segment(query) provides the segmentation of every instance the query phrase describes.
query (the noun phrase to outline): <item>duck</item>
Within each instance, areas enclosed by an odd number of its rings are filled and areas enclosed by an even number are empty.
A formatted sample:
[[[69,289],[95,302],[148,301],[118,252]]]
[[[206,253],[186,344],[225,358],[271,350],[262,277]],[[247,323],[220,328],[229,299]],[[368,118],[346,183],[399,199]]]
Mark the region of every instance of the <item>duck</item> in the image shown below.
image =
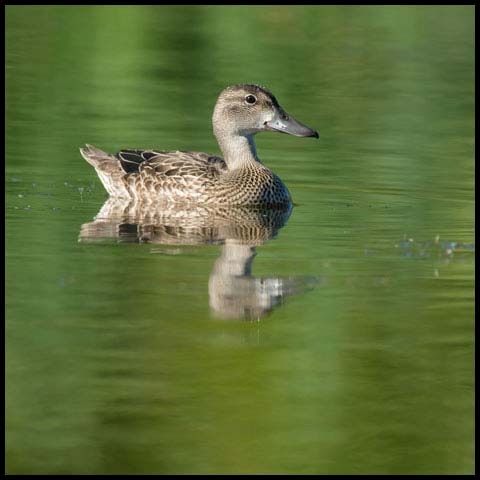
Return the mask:
[[[291,116],[282,108],[273,94],[264,87],[254,84],[238,84],[225,88],[219,95],[215,105],[212,118],[213,132],[224,157],[196,151],[174,151],[143,149],[124,149],[112,155],[90,144],[80,150],[81,155],[93,167],[110,197],[127,199],[144,203],[189,204],[223,206],[284,206],[292,202],[290,193],[283,181],[261,162],[257,154],[254,138],[257,133],[268,131],[278,132],[295,136],[320,138],[317,131],[301,123]]]

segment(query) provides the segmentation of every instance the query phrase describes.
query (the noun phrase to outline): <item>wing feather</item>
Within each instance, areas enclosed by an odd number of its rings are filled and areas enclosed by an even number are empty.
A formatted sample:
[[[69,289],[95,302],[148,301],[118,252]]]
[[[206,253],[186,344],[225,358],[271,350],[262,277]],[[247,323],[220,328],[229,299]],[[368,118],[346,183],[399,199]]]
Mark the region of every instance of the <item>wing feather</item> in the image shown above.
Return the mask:
[[[215,176],[227,170],[226,164],[222,158],[206,154],[202,152],[181,151],[145,150],[125,149],[118,152],[116,156],[120,161],[123,170],[127,173],[134,173],[172,177],[202,177],[206,175],[211,175]]]

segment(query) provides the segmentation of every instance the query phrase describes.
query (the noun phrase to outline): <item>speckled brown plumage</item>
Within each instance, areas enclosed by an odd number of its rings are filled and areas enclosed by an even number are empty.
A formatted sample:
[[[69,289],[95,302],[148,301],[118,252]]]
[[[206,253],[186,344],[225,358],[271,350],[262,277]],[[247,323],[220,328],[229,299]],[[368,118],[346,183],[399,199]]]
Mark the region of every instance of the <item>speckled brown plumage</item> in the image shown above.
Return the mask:
[[[259,131],[273,130],[300,136],[319,136],[316,132],[300,124],[286,114],[270,92],[259,86],[242,84],[227,88],[221,94],[216,104],[213,117],[214,133],[224,154],[223,158],[201,152],[152,150],[121,150],[116,155],[111,155],[91,145],[80,149],[83,156],[94,167],[110,196],[154,203],[189,203],[205,205],[284,205],[291,201],[290,193],[282,181],[258,160],[253,137]]]

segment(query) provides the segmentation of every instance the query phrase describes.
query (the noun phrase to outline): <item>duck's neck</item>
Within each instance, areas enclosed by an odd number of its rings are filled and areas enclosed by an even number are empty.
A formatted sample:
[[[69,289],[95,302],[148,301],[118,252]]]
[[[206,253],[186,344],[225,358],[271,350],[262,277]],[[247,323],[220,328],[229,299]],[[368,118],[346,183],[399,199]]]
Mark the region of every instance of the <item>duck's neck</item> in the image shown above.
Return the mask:
[[[219,146],[222,151],[224,158],[229,170],[238,169],[253,163],[257,164],[260,162],[257,156],[255,144],[253,135],[220,135],[216,135]]]

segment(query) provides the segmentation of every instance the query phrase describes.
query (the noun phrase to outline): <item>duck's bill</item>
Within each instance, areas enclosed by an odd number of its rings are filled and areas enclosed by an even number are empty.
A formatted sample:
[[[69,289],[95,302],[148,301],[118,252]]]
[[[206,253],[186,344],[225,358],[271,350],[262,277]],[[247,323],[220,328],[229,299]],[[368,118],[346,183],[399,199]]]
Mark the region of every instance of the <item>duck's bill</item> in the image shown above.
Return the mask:
[[[288,134],[300,137],[312,137],[319,138],[318,132],[305,125],[302,124],[287,114],[282,112],[281,114],[277,114],[273,119],[265,123],[264,125],[267,130]]]

